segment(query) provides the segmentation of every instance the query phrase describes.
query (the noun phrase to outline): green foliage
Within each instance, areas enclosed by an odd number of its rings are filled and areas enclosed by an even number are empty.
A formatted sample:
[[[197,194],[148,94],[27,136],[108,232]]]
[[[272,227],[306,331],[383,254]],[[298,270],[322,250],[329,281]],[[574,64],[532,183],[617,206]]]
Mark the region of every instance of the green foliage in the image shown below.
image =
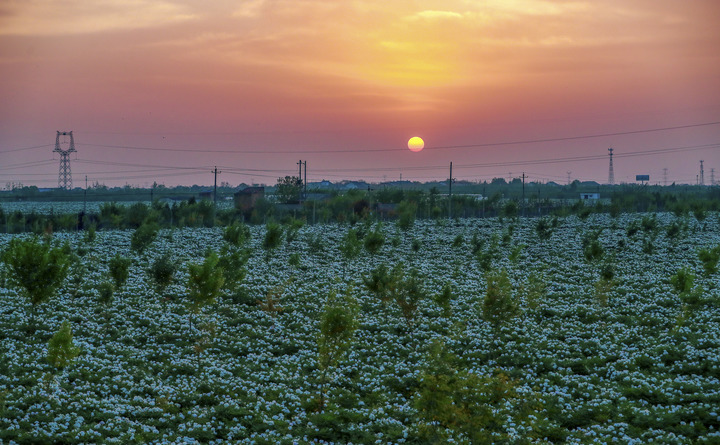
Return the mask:
[[[227,226],[223,232],[223,239],[230,244],[234,246],[239,247],[249,241],[251,237],[251,233],[249,227],[243,223],[235,221],[231,225]]]
[[[546,218],[540,218],[536,225],[536,232],[538,236],[542,240],[547,240],[551,237],[553,232],[553,228],[550,221]]]
[[[131,237],[131,249],[140,254],[144,252],[157,237],[158,227],[156,223],[143,223],[133,233]]]
[[[408,231],[414,224],[418,207],[416,203],[407,201],[403,201],[397,206],[397,211],[399,216],[398,223],[399,228],[404,231]]]
[[[675,291],[679,294],[689,293],[694,287],[695,275],[689,268],[682,268],[677,271],[672,277],[671,275],[670,281]]]
[[[266,225],[266,231],[263,242],[263,247],[268,254],[273,250],[280,246],[282,241],[283,233],[283,228],[279,224],[272,222],[268,222]]]
[[[666,235],[669,239],[676,240],[678,239],[681,233],[683,228],[681,224],[677,221],[673,221],[673,223],[669,225],[666,231]]]
[[[705,276],[709,277],[714,274],[717,270],[718,261],[720,260],[720,245],[710,249],[703,248],[698,252],[698,256],[701,261],[703,265]]]
[[[172,259],[169,253],[166,253],[153,262],[148,270],[150,277],[154,283],[156,290],[161,295],[167,287],[174,281],[175,274],[177,270],[177,264]]]
[[[108,281],[104,281],[99,284],[97,289],[99,294],[99,300],[104,304],[110,304],[112,301],[115,289],[114,284]]]
[[[508,256],[508,258],[512,263],[516,263],[519,259],[524,248],[527,247],[525,244],[516,244],[511,250]]]
[[[454,297],[452,287],[448,282],[443,288],[441,292],[434,297],[435,303],[442,309],[445,316],[449,316],[451,309],[451,302]]]
[[[647,215],[642,217],[641,224],[642,230],[648,233],[656,231],[658,226],[657,217],[654,215]]]
[[[18,287],[23,295],[29,299],[33,306],[33,310],[38,304],[48,301],[62,284],[68,274],[70,259],[65,250],[59,247],[52,247],[50,243],[41,241],[36,236],[25,240],[14,238],[10,241],[8,248],[4,253],[2,258],[5,264],[10,283]]]
[[[340,252],[342,253],[344,260],[350,261],[356,258],[360,253],[362,246],[358,238],[356,229],[349,229],[339,246]]]
[[[473,251],[480,267],[485,273],[491,270],[493,266],[493,262],[497,260],[501,257],[500,248],[497,235],[494,235],[488,247],[484,249],[481,248],[482,244],[481,243],[477,243],[473,239]]]
[[[79,354],[80,352],[79,348],[75,347],[73,343],[73,336],[69,322],[66,319],[62,324],[59,330],[53,335],[48,344],[47,357],[48,362],[54,367],[58,369],[62,369],[70,365]]]
[[[351,346],[353,336],[359,324],[357,319],[358,307],[354,299],[347,295],[340,299],[332,292],[326,300],[323,312],[320,319],[318,343],[318,364],[321,371],[334,366],[342,359]]]
[[[94,242],[96,238],[96,225],[94,224],[90,224],[92,225],[89,225],[85,233],[85,242],[89,244]]]
[[[108,264],[110,277],[113,279],[116,289],[120,289],[127,281],[129,277],[129,268],[132,263],[132,259],[123,257],[118,253],[112,258],[111,258]]]
[[[614,279],[615,275],[615,269],[613,264],[608,262],[608,263],[603,264],[601,268],[600,269],[600,275],[603,280],[610,281]]]
[[[389,299],[389,293],[393,278],[390,273],[386,264],[382,263],[376,268],[371,271],[369,276],[363,278],[363,281],[368,290],[380,298],[383,302],[387,302]]]
[[[480,376],[463,369],[457,369],[455,356],[449,353],[442,342],[436,341],[430,346],[427,369],[418,376],[418,391],[413,403],[418,415],[418,442],[423,443],[455,443],[488,444],[500,442],[505,443],[509,438],[503,428],[508,417],[517,417],[522,413],[510,412],[505,406],[506,400],[518,397],[514,389],[514,383],[502,374],[495,376]]]
[[[531,272],[527,277],[527,282],[524,288],[528,306],[531,309],[535,309],[541,301],[543,301],[547,295],[547,284],[545,279],[542,274],[535,272]]]
[[[411,243],[411,250],[416,253],[420,251],[422,247],[422,245],[421,241],[417,239],[413,239]]]
[[[518,214],[518,203],[512,200],[508,200],[504,205],[502,209],[502,216],[512,219],[517,218]]]
[[[504,269],[487,272],[485,276],[487,284],[485,297],[482,306],[482,313],[484,319],[496,327],[508,321],[519,313],[519,307],[512,294],[512,286],[507,273],[508,272]]]
[[[222,246],[218,262],[218,266],[222,271],[224,282],[224,288],[231,292],[236,292],[240,284],[244,279],[247,273],[246,265],[251,255],[250,251],[232,247]]]
[[[292,242],[296,239],[300,229],[302,228],[304,224],[302,220],[291,218],[286,225],[285,236],[288,243]]]
[[[352,338],[359,325],[357,316],[358,312],[358,305],[349,292],[342,298],[337,298],[336,293],[331,293],[326,300],[320,320],[318,342],[318,367],[321,373],[319,411],[324,410],[326,389],[328,382],[327,374],[330,368],[335,367],[344,357],[352,345]]]
[[[464,240],[462,234],[459,234],[454,238],[452,246],[455,248],[459,248],[463,246]]]
[[[582,240],[583,253],[585,257],[588,262],[594,262],[598,261],[602,258],[604,254],[604,250],[599,240],[599,236],[602,231],[593,231],[586,234],[585,235]]]
[[[284,203],[295,203],[299,201],[302,190],[302,181],[299,177],[291,176],[286,176],[282,178],[278,178],[276,186],[275,194],[279,202]]]
[[[188,267],[188,278],[187,287],[193,311],[197,312],[206,305],[215,301],[224,283],[223,269],[218,267],[219,259],[215,252],[211,252],[201,264],[191,263]]]
[[[295,252],[290,255],[288,259],[288,263],[290,266],[297,267],[300,265],[300,258],[301,258],[299,253]]]
[[[381,225],[378,223],[373,231],[367,234],[364,239],[364,246],[367,251],[372,255],[377,254],[385,243],[385,237],[382,231]]]

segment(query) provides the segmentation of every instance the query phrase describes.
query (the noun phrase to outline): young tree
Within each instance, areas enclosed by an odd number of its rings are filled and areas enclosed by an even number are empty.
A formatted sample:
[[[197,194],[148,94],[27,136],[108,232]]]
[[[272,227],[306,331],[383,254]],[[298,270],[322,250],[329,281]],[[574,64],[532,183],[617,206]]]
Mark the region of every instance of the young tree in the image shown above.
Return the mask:
[[[187,284],[190,300],[191,314],[189,318],[189,322],[192,329],[192,314],[199,314],[203,307],[215,301],[219,295],[224,282],[223,272],[222,268],[218,267],[219,259],[215,252],[210,252],[203,262],[199,264],[193,263],[189,265],[188,270],[189,275]],[[202,334],[197,340],[194,347],[197,357],[197,364],[198,372],[201,372],[201,356],[209,344],[210,340],[215,334],[215,329],[213,325],[207,325]]]
[[[112,258],[110,260],[108,264],[109,269],[109,273],[114,282],[116,289],[120,289],[126,282],[129,277],[129,268],[132,263],[132,259],[123,257],[118,253]]]
[[[70,260],[64,248],[52,247],[49,243],[40,241],[36,236],[25,240],[15,238],[10,241],[9,246],[2,257],[7,269],[9,281],[20,289],[20,293],[29,299],[32,305],[31,316],[31,327],[34,328],[36,308],[40,304],[47,301],[54,295],[65,279],[68,273]]]
[[[519,310],[517,302],[513,299],[512,290],[512,286],[505,269],[488,272],[485,277],[487,284],[486,294],[483,303],[482,308],[483,318],[492,324],[496,328],[503,323],[509,320],[518,314]]]
[[[702,249],[698,252],[698,256],[701,261],[703,265],[705,276],[709,277],[714,274],[717,270],[717,266],[720,259],[720,245],[710,249]]]
[[[158,227],[156,223],[143,223],[134,231],[131,237],[131,249],[141,255],[157,237]]]
[[[364,245],[366,250],[372,255],[377,254],[385,243],[385,237],[382,231],[380,223],[378,223],[373,231],[367,234],[364,239]]]
[[[328,372],[340,362],[352,345],[352,338],[359,324],[357,317],[358,307],[356,302],[348,293],[342,298],[338,298],[335,293],[331,293],[327,298],[320,322],[320,331],[318,339],[318,366],[321,372],[319,406],[320,412],[324,409],[326,401],[326,390],[328,383]]]
[[[361,244],[359,240],[358,241],[357,231],[353,229],[349,229],[339,246],[339,249],[347,263],[349,263],[356,258],[359,254],[361,250]]]
[[[72,333],[70,325],[67,320],[62,323],[61,327],[48,342],[47,358],[48,362],[54,367],[58,369],[62,369],[70,365],[80,352],[79,348],[74,346]]]
[[[273,250],[279,247],[282,241],[283,233],[283,228],[279,224],[272,222],[268,222],[266,225],[266,231],[265,236],[263,242],[263,247],[266,252],[266,260],[269,261],[271,253]]]
[[[224,283],[223,269],[218,267],[219,259],[215,252],[211,252],[205,259],[204,262],[199,264],[193,263],[189,265],[188,270],[189,275],[187,285],[189,295],[191,302],[191,308],[194,313],[198,313],[204,306],[215,301]]]
[[[166,253],[153,262],[148,270],[150,276],[155,285],[156,291],[161,295],[169,285],[174,281],[174,277],[177,270],[177,265],[171,258],[169,253]]]
[[[227,226],[223,233],[223,239],[233,246],[238,247],[242,246],[245,243],[250,240],[251,236],[250,230],[248,226],[241,222],[235,222],[228,226]]]

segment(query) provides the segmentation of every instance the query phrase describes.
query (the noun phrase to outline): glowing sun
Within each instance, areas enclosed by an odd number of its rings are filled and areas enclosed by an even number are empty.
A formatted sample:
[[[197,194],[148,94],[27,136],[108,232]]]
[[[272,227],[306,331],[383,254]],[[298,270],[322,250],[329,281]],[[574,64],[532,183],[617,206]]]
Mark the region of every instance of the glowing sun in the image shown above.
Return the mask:
[[[417,152],[421,151],[424,147],[424,142],[422,138],[418,137],[412,137],[408,142],[408,147],[411,151],[416,152]]]

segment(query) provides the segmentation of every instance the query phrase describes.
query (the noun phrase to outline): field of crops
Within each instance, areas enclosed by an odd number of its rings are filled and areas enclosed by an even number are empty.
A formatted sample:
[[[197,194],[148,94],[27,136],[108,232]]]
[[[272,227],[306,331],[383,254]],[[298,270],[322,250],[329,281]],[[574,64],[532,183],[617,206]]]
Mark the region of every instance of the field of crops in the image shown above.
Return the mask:
[[[3,273],[0,291],[0,443],[315,443],[720,443],[720,317],[719,272],[705,268],[698,251],[720,245],[719,217],[713,213],[702,221],[670,214],[572,217],[553,220],[462,219],[455,221],[418,221],[406,231],[389,221],[376,230],[385,240],[375,255],[362,248],[355,256],[340,248],[346,241],[349,225],[304,226],[284,237],[278,248],[264,249],[266,226],[250,226],[251,237],[241,248],[250,251],[242,284],[194,312],[188,304],[189,265],[202,263],[208,251],[228,251],[222,228],[163,230],[142,254],[130,249],[132,231],[99,231],[91,241],[83,233],[55,233],[54,242],[68,241],[76,257],[58,294],[38,307],[33,329],[30,303]],[[348,306],[345,321],[357,321],[336,359],[322,362],[323,335],[341,331],[323,330],[322,320],[331,304]],[[80,353],[70,365],[58,369],[48,361],[48,342],[67,319]],[[116,253],[133,260],[128,281],[109,298],[102,297],[102,283],[108,282],[108,263]],[[179,266],[173,282],[163,290],[151,279],[147,268],[165,253]],[[384,264],[397,281],[384,290],[376,285]],[[693,278],[685,290],[677,286],[680,269]],[[374,227],[357,226],[360,246]],[[0,250],[5,250],[12,236],[1,235]]]

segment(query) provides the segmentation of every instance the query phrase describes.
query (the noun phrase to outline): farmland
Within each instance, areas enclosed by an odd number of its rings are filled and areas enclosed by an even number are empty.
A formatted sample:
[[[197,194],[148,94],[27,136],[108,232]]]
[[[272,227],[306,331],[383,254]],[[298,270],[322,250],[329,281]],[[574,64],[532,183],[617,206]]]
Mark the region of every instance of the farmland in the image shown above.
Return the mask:
[[[472,219],[417,221],[404,231],[394,222],[354,225],[357,246],[348,241],[350,225],[276,225],[283,233],[276,246],[267,242],[270,225],[249,226],[250,237],[238,247],[229,246],[222,228],[162,229],[146,249],[131,249],[133,230],[98,231],[93,238],[84,233],[57,232],[52,240],[71,254],[69,273],[56,295],[39,305],[33,321],[30,301],[13,285],[5,265],[0,286],[0,441],[23,443],[310,443],[537,443],[558,442],[717,443],[720,439],[720,300],[717,271],[705,268],[698,253],[720,245],[719,214],[712,212],[701,220],[669,213],[574,216],[551,219]],[[206,305],[191,305],[191,264],[200,265],[211,251],[224,256],[234,249],[245,254],[241,282]],[[58,369],[48,359],[48,341],[68,320],[79,355],[67,366]],[[325,330],[332,306],[346,308],[344,321],[353,325],[341,348],[325,338],[342,328]],[[114,256],[132,259],[128,280],[108,296],[109,264]],[[161,287],[147,270],[163,256],[178,267],[169,285]],[[366,240],[376,234],[383,241],[373,254]],[[5,251],[11,239],[31,236],[2,234],[0,248]],[[680,269],[693,278],[685,288],[677,285]],[[337,353],[327,360],[327,348]]]

